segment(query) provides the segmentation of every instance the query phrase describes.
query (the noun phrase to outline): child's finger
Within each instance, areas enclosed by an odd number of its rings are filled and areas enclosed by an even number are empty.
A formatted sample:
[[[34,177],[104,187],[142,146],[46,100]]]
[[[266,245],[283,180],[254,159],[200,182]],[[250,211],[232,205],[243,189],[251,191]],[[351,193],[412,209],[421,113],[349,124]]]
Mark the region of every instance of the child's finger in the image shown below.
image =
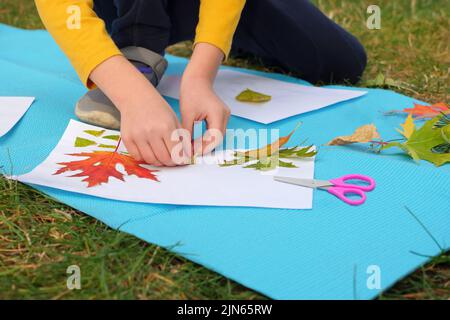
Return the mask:
[[[165,141],[161,138],[156,138],[151,141],[151,146],[155,156],[159,162],[166,166],[170,166],[171,167],[175,165],[171,158],[170,152],[166,146]]]
[[[182,127],[187,130],[188,130],[192,138],[193,132],[193,128],[195,120],[195,116],[192,114],[188,113],[184,113],[183,115],[182,113]]]
[[[156,166],[161,166],[162,164],[157,160],[151,147],[151,145],[144,141],[140,149],[140,152],[143,157],[145,162],[148,164]]]
[[[138,161],[142,161],[143,159],[136,144],[133,141],[133,140],[122,137],[122,140],[126,148],[128,153],[136,160]]]

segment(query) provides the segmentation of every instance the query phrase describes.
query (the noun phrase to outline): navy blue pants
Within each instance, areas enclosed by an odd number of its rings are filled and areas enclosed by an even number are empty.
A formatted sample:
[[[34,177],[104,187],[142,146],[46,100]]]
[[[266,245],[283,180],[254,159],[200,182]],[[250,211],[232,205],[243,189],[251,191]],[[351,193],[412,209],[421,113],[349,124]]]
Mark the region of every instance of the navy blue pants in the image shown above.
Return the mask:
[[[266,65],[280,67],[285,71],[293,73],[310,82],[357,82],[365,69],[367,58],[363,47],[355,37],[327,17],[308,0],[247,0],[246,4],[234,37],[231,55],[253,56],[262,60]],[[94,9],[99,17],[104,20],[108,31],[119,48],[130,46],[140,46],[162,54],[169,45],[186,40],[192,40],[195,36],[195,29],[198,22],[199,0],[95,0]]]

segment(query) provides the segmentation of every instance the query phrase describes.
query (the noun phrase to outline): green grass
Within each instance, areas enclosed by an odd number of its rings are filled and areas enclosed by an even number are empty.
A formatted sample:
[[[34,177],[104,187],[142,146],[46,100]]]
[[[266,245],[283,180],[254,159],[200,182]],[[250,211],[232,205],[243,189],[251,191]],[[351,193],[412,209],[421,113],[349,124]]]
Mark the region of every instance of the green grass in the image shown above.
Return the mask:
[[[55,201],[24,185],[0,179],[0,298],[55,299],[102,299],[107,298],[168,299],[255,299],[264,297],[219,275],[156,246],[145,243],[131,236],[111,229],[90,217]],[[448,101],[450,60],[448,41],[450,37],[450,20],[447,14],[450,10],[450,2],[446,0],[382,0],[376,1],[382,10],[382,29],[370,31],[365,28],[365,11],[370,1],[316,0],[318,4],[327,14],[359,37],[367,49],[369,56],[369,64],[361,85],[381,73],[407,85],[409,89],[395,89],[401,92],[429,102]],[[446,253],[438,257],[398,283],[382,295],[380,299],[450,299],[450,255]],[[43,27],[31,0],[2,0],[0,4],[0,22],[31,29]],[[82,274],[82,290],[66,290],[66,268],[72,264],[80,265]],[[262,70],[272,70],[252,61],[231,58],[227,63],[231,65]],[[181,43],[170,48],[171,53],[183,56],[190,56],[190,43]]]

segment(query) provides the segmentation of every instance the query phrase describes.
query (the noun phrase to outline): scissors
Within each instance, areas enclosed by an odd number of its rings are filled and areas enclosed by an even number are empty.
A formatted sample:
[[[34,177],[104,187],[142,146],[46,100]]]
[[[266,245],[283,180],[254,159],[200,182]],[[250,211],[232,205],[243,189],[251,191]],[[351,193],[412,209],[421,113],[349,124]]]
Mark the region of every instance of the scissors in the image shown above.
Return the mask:
[[[297,178],[276,176],[274,178],[275,181],[311,188],[325,190],[334,195],[347,204],[356,206],[363,204],[366,200],[366,196],[365,192],[369,192],[375,189],[376,184],[374,179],[368,176],[357,174],[349,174],[336,179],[328,180],[301,179]],[[368,183],[368,185],[362,185],[347,183],[348,180],[360,181]],[[347,196],[352,194],[359,196],[359,199],[352,199]]]

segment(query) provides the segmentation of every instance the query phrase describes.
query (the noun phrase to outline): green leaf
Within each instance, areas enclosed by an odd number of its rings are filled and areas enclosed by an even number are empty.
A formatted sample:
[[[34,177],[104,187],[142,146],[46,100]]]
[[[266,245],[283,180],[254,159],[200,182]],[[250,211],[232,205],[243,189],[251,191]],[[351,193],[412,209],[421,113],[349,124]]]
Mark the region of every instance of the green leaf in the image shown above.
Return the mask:
[[[312,149],[313,145],[310,146],[306,147],[298,147],[283,149],[279,151],[279,157],[284,159],[291,158],[307,158],[316,156],[318,152]]]
[[[120,139],[120,135],[108,135],[101,138],[106,139],[107,139],[115,141],[118,141]]]
[[[106,130],[84,130],[84,132],[88,134],[96,137],[100,137],[105,131]]]
[[[436,147],[446,142],[443,137],[441,130],[433,129],[436,120],[441,118],[443,116],[439,116],[426,122],[421,128],[414,131],[406,142],[403,143],[395,142],[390,143],[381,149],[387,149],[393,147],[399,147],[408,154],[415,160],[425,160],[433,163],[437,166],[440,166],[450,161],[450,153],[437,153],[432,150],[436,151]]]
[[[267,102],[271,100],[271,96],[256,92],[250,89],[247,89],[243,91],[237,96],[236,95],[236,100],[243,102],[249,102],[258,103]]]
[[[270,157],[271,158],[268,158],[263,161],[260,160],[253,164],[248,165],[243,168],[252,168],[261,171],[267,171],[274,170],[277,166],[277,162],[275,161]]]
[[[446,142],[450,143],[450,125],[447,126],[442,128],[441,129],[441,133],[442,137]]]
[[[290,168],[296,168],[298,167],[291,162],[285,162],[281,160],[278,161],[278,165],[279,167]]]
[[[91,140],[79,137],[77,137],[74,144],[75,147],[86,147],[96,145],[96,142],[95,142]]]
[[[97,147],[104,148],[116,149],[117,146],[113,145],[112,145],[101,144]]]

